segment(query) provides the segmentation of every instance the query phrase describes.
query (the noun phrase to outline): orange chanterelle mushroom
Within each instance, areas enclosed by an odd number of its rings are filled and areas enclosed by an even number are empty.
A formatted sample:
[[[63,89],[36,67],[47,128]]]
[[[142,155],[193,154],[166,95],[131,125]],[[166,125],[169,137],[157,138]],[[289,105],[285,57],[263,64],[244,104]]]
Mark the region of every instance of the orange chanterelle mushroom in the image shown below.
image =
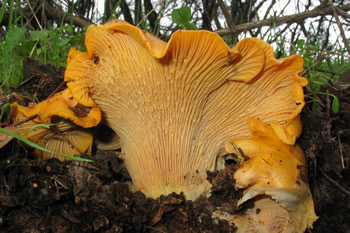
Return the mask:
[[[294,144],[302,129],[299,114],[304,105],[304,97],[302,87],[307,84],[307,80],[298,76],[303,67],[303,59],[298,55],[276,60],[272,48],[264,42],[255,38],[248,38],[241,41],[233,48],[229,48],[217,34],[206,31],[186,31],[182,30],[175,32],[167,43],[121,20],[114,20],[103,25],[90,26],[87,31],[85,41],[87,52],[79,52],[73,48],[69,53],[65,79],[70,93],[81,106],[92,109],[98,105],[104,122],[119,135],[121,148],[125,155],[126,165],[136,188],[150,197],[156,198],[162,194],[178,193],[183,192],[188,199],[194,199],[203,194],[210,195],[210,184],[207,180],[207,171],[214,171],[220,169],[227,153],[235,154],[241,161],[240,168],[235,172],[236,189],[245,189],[240,204],[254,197],[255,207],[238,216],[230,216],[219,211],[212,217],[225,218],[236,224],[240,232],[304,232],[316,219],[312,200],[306,178],[306,165],[302,151]],[[84,127],[88,127],[77,120],[73,122]]]
[[[97,106],[91,107],[85,107],[79,104],[72,96],[68,88],[65,90],[54,95],[50,98],[36,105],[25,107],[21,106],[16,103],[11,105],[15,108],[13,120],[18,123],[23,122],[18,127],[20,131],[20,135],[54,152],[73,156],[82,153],[90,153],[93,140],[93,136],[89,129],[84,129],[86,128],[94,126],[100,122],[101,118],[101,114],[100,110]],[[34,153],[39,160],[55,157],[61,160],[65,160],[66,158],[36,149],[35,148]],[[85,128],[75,126],[75,124],[81,125]],[[26,120],[29,118],[35,118],[32,120]]]

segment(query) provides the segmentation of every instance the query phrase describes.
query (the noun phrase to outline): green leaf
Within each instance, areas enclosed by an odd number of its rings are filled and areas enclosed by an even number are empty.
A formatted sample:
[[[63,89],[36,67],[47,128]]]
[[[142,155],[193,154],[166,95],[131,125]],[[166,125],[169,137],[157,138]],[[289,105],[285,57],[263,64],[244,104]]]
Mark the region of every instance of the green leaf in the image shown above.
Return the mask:
[[[312,107],[312,111],[315,112],[319,110],[320,108],[320,103],[318,101],[314,101],[316,102],[313,102]]]
[[[80,161],[87,162],[93,162],[93,160],[77,157],[67,155],[55,152],[47,149],[35,143],[34,143],[27,139],[17,134],[0,127],[0,132],[7,134],[29,145],[35,148],[45,152],[51,153],[55,155],[63,157],[68,159]]]
[[[186,22],[185,27],[192,30],[197,30],[197,29],[196,25],[195,25],[191,23],[187,23]]]
[[[332,109],[333,113],[338,113],[339,111],[339,99],[334,95],[332,95],[333,99],[332,105]]]
[[[57,47],[58,46],[62,47],[68,44],[69,44],[70,40],[69,38],[65,38],[61,40],[57,43]]]
[[[20,49],[21,53],[25,56],[30,56],[31,52],[32,52],[34,47],[36,46],[36,42],[30,41],[26,41],[20,45]]]
[[[43,41],[47,39],[50,33],[50,31],[48,30],[42,30],[38,31],[34,31],[30,32],[30,40],[33,41]]]
[[[72,25],[69,25],[65,27],[65,30],[71,35],[75,34],[74,33],[74,29]]]
[[[300,48],[304,48],[303,47],[305,43],[305,41],[301,39],[300,38],[297,42],[297,46]]]
[[[16,47],[18,43],[25,41],[25,35],[26,29],[22,28],[15,27],[11,28],[7,34],[6,37],[6,41],[4,46],[11,50],[15,48],[15,45]]]
[[[1,108],[0,120],[0,122],[4,114],[10,110],[10,103],[8,103],[4,104]]]
[[[182,27],[189,23],[189,22],[191,18],[191,8],[187,6],[183,6],[183,7],[176,9],[175,8],[172,12],[172,18],[173,22],[174,22],[180,26],[182,26]]]

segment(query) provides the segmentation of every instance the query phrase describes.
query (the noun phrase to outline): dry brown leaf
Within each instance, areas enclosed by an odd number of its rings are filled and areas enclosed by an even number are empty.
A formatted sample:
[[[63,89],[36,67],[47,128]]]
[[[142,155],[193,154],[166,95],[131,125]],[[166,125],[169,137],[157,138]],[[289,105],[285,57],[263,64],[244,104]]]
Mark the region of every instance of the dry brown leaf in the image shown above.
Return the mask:
[[[7,134],[0,132],[0,148],[4,147],[8,142],[12,140],[13,137]],[[16,126],[10,125],[11,126],[7,126],[3,128],[14,133],[18,134],[19,132],[18,128],[14,127]]]

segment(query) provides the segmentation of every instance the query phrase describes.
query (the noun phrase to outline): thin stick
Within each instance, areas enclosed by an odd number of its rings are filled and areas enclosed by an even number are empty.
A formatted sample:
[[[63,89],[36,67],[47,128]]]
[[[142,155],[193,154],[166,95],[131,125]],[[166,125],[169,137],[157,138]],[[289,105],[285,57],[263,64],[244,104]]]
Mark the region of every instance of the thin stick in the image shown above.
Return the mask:
[[[328,176],[322,169],[321,172],[325,177],[326,179],[337,187],[347,195],[350,196],[350,191],[349,191],[341,186],[341,185]]]
[[[343,146],[341,142],[340,131],[338,133],[338,138],[339,148],[341,160],[343,170],[344,169],[345,169],[344,159],[343,152]]]
[[[31,120],[33,120],[39,116],[36,114],[34,115],[33,115],[24,120],[14,123],[13,126],[21,125],[22,124]]]
[[[338,15],[337,11],[333,3],[333,0],[328,0],[332,9],[333,13],[334,16],[337,24],[340,31],[341,36],[344,44],[348,52],[349,55],[350,53],[350,47],[346,37],[340,21]]]
[[[155,7],[156,9],[159,5],[163,4],[163,0],[161,1],[157,4],[156,3],[156,7],[155,5],[152,10],[146,14],[143,18],[137,25],[138,28],[144,20],[145,21],[152,12],[155,11]]]
[[[64,81],[62,82],[58,85],[58,87],[45,99],[48,99],[52,97],[53,95],[57,93],[59,89],[63,87],[66,82]]]
[[[282,25],[282,24],[295,23],[296,21],[300,21],[304,20],[308,18],[327,15],[331,15],[332,11],[331,7],[324,7],[320,5],[320,6],[314,8],[313,10],[300,13],[281,17],[272,17],[268,19],[260,20],[261,21],[251,22],[247,23],[238,25],[235,26],[234,30],[233,30],[229,28],[221,29],[214,32],[218,34],[221,36],[228,35],[232,33],[238,33],[246,31],[264,26],[270,26],[273,22],[276,27]],[[350,3],[345,5],[337,8],[346,11],[350,10]]]
[[[239,155],[243,160],[245,157],[244,153],[241,148],[237,147],[237,145],[232,141],[230,141],[230,143],[233,147],[239,154]]]
[[[227,23],[230,29],[233,31],[235,27],[235,25],[229,12],[223,0],[218,0],[218,3],[223,13]],[[236,34],[232,32],[231,35],[232,39],[232,43],[235,44],[237,43]],[[248,17],[249,19],[249,14]]]
[[[43,29],[37,17],[36,16],[34,11],[31,5],[28,0],[26,0],[27,3],[36,21],[40,29],[40,30],[44,30]]]

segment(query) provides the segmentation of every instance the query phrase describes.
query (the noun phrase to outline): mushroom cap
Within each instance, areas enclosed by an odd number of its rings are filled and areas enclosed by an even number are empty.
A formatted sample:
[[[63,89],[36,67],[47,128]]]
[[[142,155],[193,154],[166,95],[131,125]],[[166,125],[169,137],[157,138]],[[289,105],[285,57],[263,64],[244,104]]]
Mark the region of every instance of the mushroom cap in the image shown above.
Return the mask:
[[[19,129],[19,135],[51,151],[61,154],[72,156],[80,155],[80,153],[84,153],[91,154],[91,149],[93,141],[93,136],[90,130],[79,127],[71,123],[62,121],[62,118],[55,118],[56,124],[50,124],[39,123],[33,120],[25,121],[28,118],[21,112],[26,109],[22,107],[20,112],[18,108],[14,111],[14,122],[23,122],[16,127]],[[34,155],[40,160],[44,160],[52,158],[56,158],[62,161],[68,160],[67,158],[34,148]]]
[[[70,50],[65,78],[73,96],[81,105],[89,107],[99,106],[106,124],[119,135],[121,147],[125,155],[125,162],[136,188],[153,197],[174,192],[183,192],[188,199],[194,199],[205,192],[209,192],[210,186],[206,178],[206,171],[215,171],[226,141],[233,139],[253,137],[247,124],[249,117],[259,119],[271,125],[282,141],[292,145],[301,132],[301,125],[298,116],[304,105],[303,86],[307,84],[307,80],[298,76],[303,67],[303,59],[298,55],[276,60],[272,49],[267,43],[255,38],[248,38],[241,41],[233,48],[229,48],[217,34],[206,31],[186,31],[182,30],[175,32],[167,43],[121,20],[114,20],[102,25],[90,26],[87,31],[85,41],[87,52],[82,53],[74,49]]]
[[[241,199],[238,203],[239,205],[251,199],[255,198],[255,207],[241,216],[234,216],[232,220],[242,232],[248,231],[247,227],[250,226],[255,229],[263,229],[252,232],[303,232],[308,228],[312,228],[312,224],[317,218],[314,211],[314,205],[307,181],[307,167],[303,152],[298,146],[289,145],[282,141],[279,136],[273,129],[273,127],[253,118],[249,118],[248,123],[253,136],[251,139],[237,139],[226,143],[226,150],[230,153],[237,154],[242,160],[237,170],[234,174],[237,189],[244,189],[243,195]],[[238,151],[233,145],[241,149],[242,152]],[[254,222],[254,224],[246,224],[249,222]],[[261,213],[256,212],[260,208]]]
[[[17,126],[21,131],[20,135],[32,141],[45,148],[58,153],[74,156],[83,152],[90,154],[93,141],[93,137],[90,130],[77,127],[74,123],[84,127],[91,127],[97,125],[101,119],[101,113],[99,107],[95,106],[91,107],[84,107],[75,100],[71,94],[69,89],[66,89],[41,102],[32,106],[26,107],[20,105],[16,103],[11,104],[15,109],[14,118],[15,122],[26,121]],[[61,160],[66,160],[66,158],[36,149],[35,148],[34,153],[40,160],[56,157]],[[56,124],[49,128],[47,124],[57,123],[62,120],[65,120],[66,124]],[[31,116],[37,116],[33,120],[25,121]]]
[[[100,110],[98,106],[87,107],[83,106],[76,101],[73,97],[69,89],[66,89],[62,91],[57,93],[51,97],[37,104],[27,107],[22,106],[16,103],[13,103],[12,106],[16,107],[18,111],[27,117],[38,115],[33,121],[40,123],[51,123],[53,117],[60,117],[72,121],[72,122],[85,128],[96,126],[101,120],[101,114]]]

